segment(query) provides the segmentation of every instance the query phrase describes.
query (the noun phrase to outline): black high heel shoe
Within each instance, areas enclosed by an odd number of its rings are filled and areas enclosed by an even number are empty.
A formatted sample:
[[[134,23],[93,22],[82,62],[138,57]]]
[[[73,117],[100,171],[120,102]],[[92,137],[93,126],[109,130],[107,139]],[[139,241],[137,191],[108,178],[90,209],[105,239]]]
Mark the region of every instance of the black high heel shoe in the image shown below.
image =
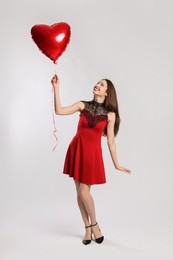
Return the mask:
[[[84,245],[87,245],[91,243],[92,237],[92,231],[91,233],[91,239],[87,240],[84,240],[82,241]],[[85,226],[85,228],[90,228],[91,226],[92,225],[88,226]]]
[[[103,242],[104,238],[104,236],[102,236],[98,238],[95,238],[95,242],[101,244]],[[93,225],[90,226],[92,227],[98,225],[98,223],[97,223]],[[98,227],[100,232],[101,232],[99,226]],[[93,234],[93,231],[92,232]]]

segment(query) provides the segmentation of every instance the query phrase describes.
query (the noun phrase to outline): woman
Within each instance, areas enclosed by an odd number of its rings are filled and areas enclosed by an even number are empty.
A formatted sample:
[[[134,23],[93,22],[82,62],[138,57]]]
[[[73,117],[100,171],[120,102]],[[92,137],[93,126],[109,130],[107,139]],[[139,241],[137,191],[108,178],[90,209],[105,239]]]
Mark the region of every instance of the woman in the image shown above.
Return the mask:
[[[120,123],[120,119],[116,92],[114,86],[110,80],[106,79],[102,79],[94,86],[93,90],[94,98],[90,101],[79,101],[70,106],[62,107],[59,98],[59,86],[60,82],[58,77],[55,73],[51,81],[54,91],[54,97],[55,115],[68,115],[79,111],[80,115],[77,132],[70,144],[67,151],[65,160],[63,173],[68,175],[73,178],[76,186],[78,204],[85,227],[85,235],[83,241],[84,246],[91,243],[93,233],[95,240],[99,244],[103,242],[104,238],[98,225],[96,217],[94,202],[90,192],[91,185],[98,184],[102,184],[106,182],[104,166],[101,147],[101,139],[102,135],[106,136],[111,158],[116,169],[130,174],[131,170],[119,165],[117,158],[115,141],[114,139],[118,132]]]

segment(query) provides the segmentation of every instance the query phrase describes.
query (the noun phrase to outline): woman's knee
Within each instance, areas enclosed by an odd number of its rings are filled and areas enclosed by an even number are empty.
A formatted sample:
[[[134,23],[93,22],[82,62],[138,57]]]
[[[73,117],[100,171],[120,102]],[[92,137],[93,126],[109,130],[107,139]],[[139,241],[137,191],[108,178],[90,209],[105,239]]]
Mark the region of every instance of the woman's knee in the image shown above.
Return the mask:
[[[82,200],[86,200],[87,198],[90,194],[90,190],[88,185],[84,185],[80,184],[80,186],[78,190],[78,197]]]

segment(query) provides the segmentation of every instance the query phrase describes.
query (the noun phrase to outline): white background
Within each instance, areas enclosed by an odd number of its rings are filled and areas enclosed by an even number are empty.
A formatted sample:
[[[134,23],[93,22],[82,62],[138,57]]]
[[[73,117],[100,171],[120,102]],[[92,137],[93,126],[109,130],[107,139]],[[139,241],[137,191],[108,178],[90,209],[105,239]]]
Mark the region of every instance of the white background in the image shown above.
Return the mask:
[[[91,0],[83,1],[75,0],[25,1],[19,0],[13,1],[5,0],[0,7],[1,32],[0,51],[1,72],[0,83],[1,90],[0,101],[0,132],[1,140],[0,149],[1,173],[0,186],[0,259],[16,260],[39,259],[67,259],[72,256],[78,259],[86,259],[90,257],[98,259],[160,259],[173,259],[173,213],[172,204],[173,200],[172,139],[173,126],[172,121],[173,108],[172,101],[173,89],[172,69],[173,51],[173,2],[168,0]],[[72,179],[62,174],[64,159],[68,145],[75,133],[79,114],[54,118],[56,122],[58,142],[56,150],[52,152],[56,142],[53,132],[53,96],[50,82],[55,70],[53,62],[38,50],[30,35],[31,27],[36,24],[53,24],[64,21],[71,25],[71,37],[69,45],[58,61],[57,72],[61,80],[60,90],[61,102],[63,106],[69,105],[79,100],[87,100],[92,98],[92,88],[97,81],[103,78],[109,78],[115,85],[118,97],[121,122],[120,129],[116,141],[119,164],[133,170],[131,175],[115,170],[104,137],[102,143],[107,179],[106,185],[92,186],[92,193],[95,200],[98,221],[106,240],[101,246],[93,242],[87,248],[81,243],[85,229],[77,206],[75,189]]]

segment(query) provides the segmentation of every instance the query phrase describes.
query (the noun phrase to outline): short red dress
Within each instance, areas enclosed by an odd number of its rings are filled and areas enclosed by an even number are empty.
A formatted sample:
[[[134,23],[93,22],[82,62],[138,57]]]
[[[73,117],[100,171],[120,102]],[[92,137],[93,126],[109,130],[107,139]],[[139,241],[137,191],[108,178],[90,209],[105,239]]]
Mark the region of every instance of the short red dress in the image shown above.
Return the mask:
[[[80,112],[78,125],[76,134],[73,138],[68,148],[65,159],[63,173],[67,174],[75,180],[88,185],[99,184],[107,183],[106,182],[105,170],[103,161],[101,143],[101,138],[103,134],[104,129],[108,122],[108,112],[105,108],[103,103],[99,103],[93,100],[91,101],[82,101],[85,105],[83,110]]]

